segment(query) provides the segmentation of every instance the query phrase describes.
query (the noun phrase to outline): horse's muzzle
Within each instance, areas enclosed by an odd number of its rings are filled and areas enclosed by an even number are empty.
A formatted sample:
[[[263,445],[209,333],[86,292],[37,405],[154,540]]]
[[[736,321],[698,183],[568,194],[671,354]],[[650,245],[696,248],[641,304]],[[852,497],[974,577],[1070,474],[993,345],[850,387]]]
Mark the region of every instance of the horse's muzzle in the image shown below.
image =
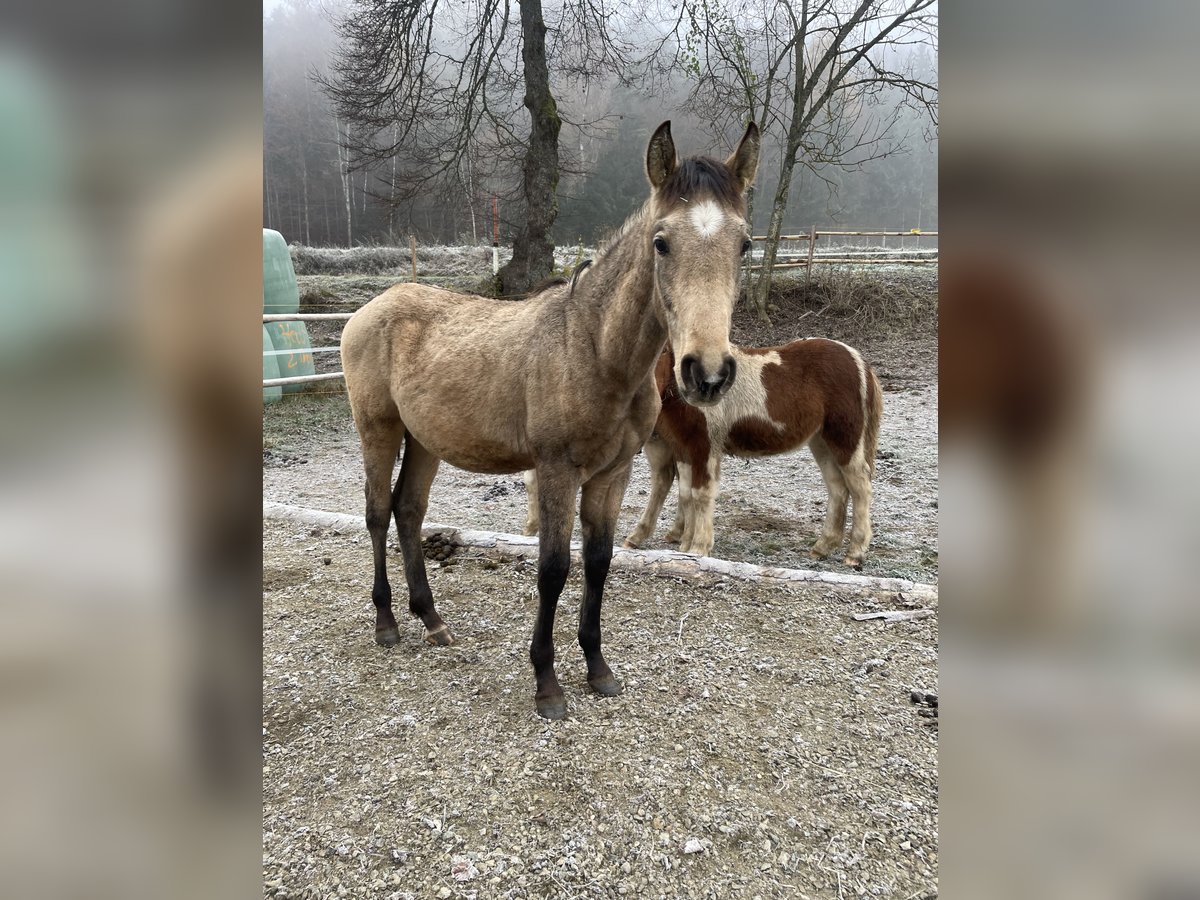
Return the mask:
[[[697,356],[688,353],[680,361],[684,399],[693,405],[701,406],[716,404],[733,385],[736,375],[737,363],[731,355],[726,354],[719,369],[714,372],[707,372]]]

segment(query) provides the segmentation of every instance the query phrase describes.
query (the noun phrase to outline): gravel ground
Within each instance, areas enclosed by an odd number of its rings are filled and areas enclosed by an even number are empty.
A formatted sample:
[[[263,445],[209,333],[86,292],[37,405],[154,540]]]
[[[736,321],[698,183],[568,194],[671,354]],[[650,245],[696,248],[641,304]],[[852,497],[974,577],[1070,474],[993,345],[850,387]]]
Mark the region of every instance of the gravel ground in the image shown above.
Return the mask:
[[[936,691],[937,617],[897,622],[853,621],[852,614],[903,606],[902,597],[820,586],[772,587],[740,581],[674,579],[614,573],[609,580],[604,619],[607,657],[626,687],[623,696],[602,701],[586,692],[582,657],[572,635],[581,586],[576,571],[564,592],[556,639],[571,718],[545,723],[533,711],[528,645],[534,610],[534,566],[464,550],[429,571],[439,608],[460,640],[454,648],[425,647],[416,621],[404,620],[401,644],[385,650],[372,643],[369,540],[277,522],[264,525],[264,895],[278,897],[504,898],[579,897],[934,897],[937,892],[937,707],[922,692]],[[309,464],[266,471],[308,474],[312,491],[327,477]],[[347,466],[344,483],[358,485],[357,467]],[[392,559],[394,584],[402,584],[398,559]]]
[[[863,570],[864,574],[900,577],[926,582],[936,581],[938,572],[937,497],[937,420],[936,349],[927,341],[894,342],[872,346],[858,342],[877,369],[886,394],[872,509],[875,535]],[[838,556],[820,563],[807,556],[824,516],[826,492],[817,467],[807,448],[795,454],[747,461],[727,458],[723,466],[721,493],[716,505],[714,556],[768,565],[844,570]],[[362,513],[362,467],[358,439],[343,395],[291,399],[269,408],[264,424],[263,494],[265,499],[357,515]],[[521,476],[486,476],[442,466],[431,490],[428,521],[519,534],[525,520],[527,497]],[[617,532],[621,540],[631,532],[644,507],[650,479],[644,456],[638,455]],[[673,493],[660,516],[660,527],[647,548],[668,546],[660,540],[674,518],[675,501]]]

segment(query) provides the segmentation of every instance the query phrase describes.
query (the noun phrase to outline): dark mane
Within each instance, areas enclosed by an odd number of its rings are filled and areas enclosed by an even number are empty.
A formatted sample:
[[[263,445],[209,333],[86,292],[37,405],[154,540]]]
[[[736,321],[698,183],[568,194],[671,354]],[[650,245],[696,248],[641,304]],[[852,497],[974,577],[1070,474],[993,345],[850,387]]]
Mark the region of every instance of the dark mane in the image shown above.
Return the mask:
[[[592,265],[593,260],[589,258],[581,262],[575,269],[570,279],[570,286],[569,293],[573,294],[578,280],[587,268]]]
[[[568,279],[560,276],[550,276],[535,284],[527,295],[527,299],[547,291],[555,287],[563,285],[568,283]]]
[[[663,196],[685,199],[690,202],[696,197],[711,196],[724,206],[740,208],[742,203],[741,185],[724,163],[710,157],[701,156],[686,159],[676,168],[661,189]]]

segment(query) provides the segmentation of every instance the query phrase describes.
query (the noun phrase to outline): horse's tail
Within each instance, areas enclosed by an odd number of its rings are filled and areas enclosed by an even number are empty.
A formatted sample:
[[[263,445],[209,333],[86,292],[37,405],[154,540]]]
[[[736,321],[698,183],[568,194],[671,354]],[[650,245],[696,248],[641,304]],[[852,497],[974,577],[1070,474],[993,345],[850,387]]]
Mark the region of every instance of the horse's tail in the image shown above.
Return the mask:
[[[863,440],[863,449],[865,458],[868,464],[870,476],[874,478],[879,431],[883,408],[882,392],[879,382],[873,369],[868,365],[866,371],[867,377],[866,381],[865,416]]]

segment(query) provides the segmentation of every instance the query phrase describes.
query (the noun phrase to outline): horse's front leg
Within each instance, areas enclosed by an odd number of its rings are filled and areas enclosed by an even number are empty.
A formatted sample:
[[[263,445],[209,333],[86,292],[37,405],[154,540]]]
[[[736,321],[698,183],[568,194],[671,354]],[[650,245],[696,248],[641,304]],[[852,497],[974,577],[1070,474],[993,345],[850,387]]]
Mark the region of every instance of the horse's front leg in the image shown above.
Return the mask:
[[[692,466],[688,463],[679,460],[676,467],[678,480],[676,515],[672,526],[664,536],[664,540],[669,543],[679,543],[681,548],[690,542],[693,517],[691,513],[692,499]]]
[[[644,445],[644,452],[651,471],[651,488],[646,508],[633,531],[624,543],[624,547],[635,548],[639,547],[652,536],[662,507],[675,477],[675,457],[667,443],[654,434]]]
[[[533,634],[530,652],[536,683],[535,700],[538,714],[547,719],[563,719],[567,712],[565,699],[554,669],[553,627],[557,604],[570,569],[570,538],[574,523],[574,502],[579,486],[577,471],[568,465],[539,464],[537,470],[540,529],[538,581],[539,606]]]
[[[589,685],[601,696],[616,696],[622,689],[601,653],[601,610],[604,587],[612,556],[614,535],[623,497],[628,483],[632,464],[630,460],[617,468],[597,476],[583,485],[580,510],[583,539],[584,587],[578,636],[587,664]]]
[[[689,514],[691,519],[685,532],[685,539],[680,548],[683,552],[700,556],[710,555],[714,542],[714,523],[715,501],[719,491],[721,458],[720,453],[714,453],[707,460],[692,467],[692,487]]]

